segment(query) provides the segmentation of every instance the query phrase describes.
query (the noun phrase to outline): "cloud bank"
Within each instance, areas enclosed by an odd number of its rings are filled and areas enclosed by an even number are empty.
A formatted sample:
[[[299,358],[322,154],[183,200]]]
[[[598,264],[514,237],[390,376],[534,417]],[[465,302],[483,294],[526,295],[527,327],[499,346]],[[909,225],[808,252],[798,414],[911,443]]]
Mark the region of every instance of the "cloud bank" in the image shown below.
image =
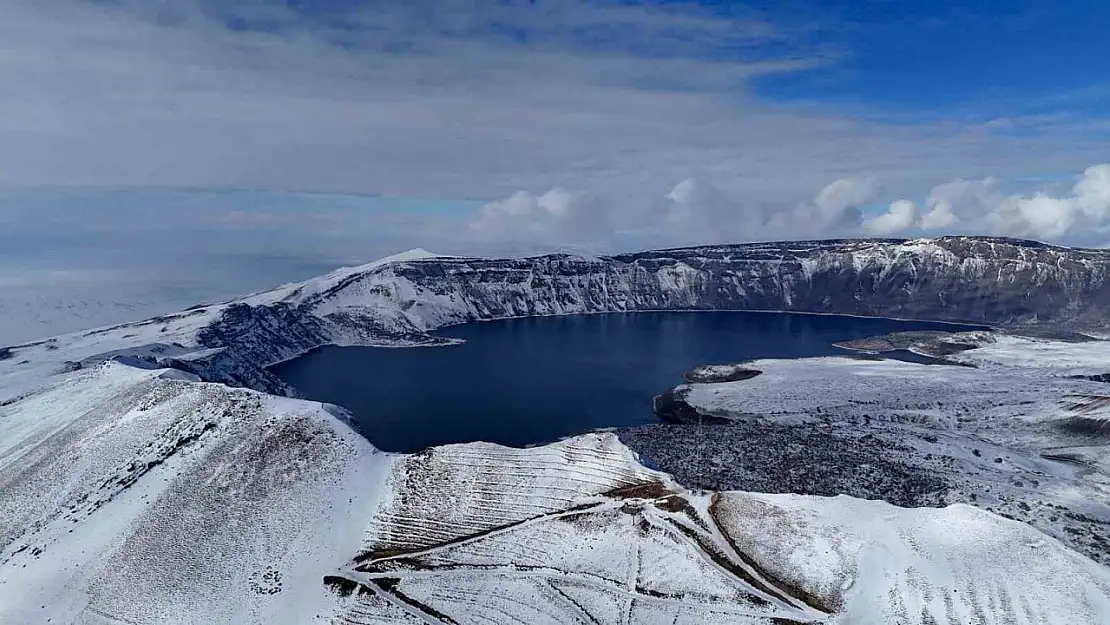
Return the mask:
[[[912,200],[902,199],[891,203],[887,211],[868,220],[864,225],[867,230],[876,234],[892,234],[918,231],[923,233],[968,232],[1032,238],[1053,241],[1076,239],[1080,242],[1105,242],[1110,235],[1110,162],[1087,167],[1070,189],[1060,193],[1042,190],[1029,194],[1016,194],[1004,192],[1002,181],[995,178],[976,180],[954,180],[931,188],[920,210]]]
[[[1002,179],[954,180],[934,186],[920,200],[892,199],[885,182],[872,177],[836,179],[811,191],[808,198],[793,202],[768,202],[730,192],[699,178],[683,178],[643,202],[615,190],[607,193],[559,187],[543,191],[521,190],[491,202],[438,201],[327,194],[301,194],[258,191],[86,190],[0,190],[0,344],[146,317],[318,275],[340,265],[352,265],[417,246],[448,254],[498,255],[551,252],[602,253],[675,246],[783,239],[871,236],[925,236],[958,233],[1022,236],[1069,244],[1100,246],[1110,243],[1110,163],[1088,167],[1074,182],[1014,193]]]
[[[812,199],[794,204],[754,202],[733,197],[703,180],[688,178],[677,183],[663,196],[643,204],[629,203],[621,199],[556,188],[539,195],[523,191],[482,206],[467,221],[468,232],[486,241],[514,241],[520,244],[574,245],[604,251],[649,246],[666,246],[760,240],[770,238],[789,238],[856,234],[862,219],[861,206],[874,199],[879,189],[874,179],[839,179],[822,188]]]
[[[1039,189],[1028,193],[1008,192],[1005,182],[997,178],[951,180],[930,188],[922,200],[898,198],[876,210],[875,203],[884,197],[883,185],[874,177],[837,179],[821,188],[809,199],[794,203],[757,201],[726,192],[699,178],[683,179],[663,195],[644,203],[631,203],[618,195],[602,196],[558,189],[536,196],[523,192],[481,207],[469,220],[470,231],[537,243],[600,243],[600,248],[735,242],[776,239],[819,238],[847,236],[932,236],[944,234],[974,234],[1021,237],[1081,245],[1102,245],[1110,240],[1110,163],[1090,166],[1066,189]]]
[[[554,242],[573,242],[580,237],[590,237],[605,233],[608,226],[608,211],[591,194],[581,191],[572,191],[556,187],[538,196],[521,190],[505,199],[484,204],[468,222],[468,230],[479,238],[508,239],[524,239]]]

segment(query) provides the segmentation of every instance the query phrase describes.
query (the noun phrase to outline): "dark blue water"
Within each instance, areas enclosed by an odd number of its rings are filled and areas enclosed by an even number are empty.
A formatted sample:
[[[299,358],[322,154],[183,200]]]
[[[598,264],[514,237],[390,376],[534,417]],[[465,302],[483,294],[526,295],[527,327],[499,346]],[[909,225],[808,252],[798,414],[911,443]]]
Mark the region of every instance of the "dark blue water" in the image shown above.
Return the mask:
[[[355,414],[365,434],[380,449],[410,453],[431,445],[482,440],[520,447],[602,428],[638,425],[657,422],[651,410],[651,397],[683,382],[682,373],[697,365],[763,358],[791,358],[846,354],[830,343],[905,330],[954,330],[947,324],[833,316],[732,312],[656,312],[648,313],[531,318],[475,323],[443,329],[439,334],[467,340],[464,344],[444,347],[406,348],[323,347],[271,369],[310,399],[343,405]]]

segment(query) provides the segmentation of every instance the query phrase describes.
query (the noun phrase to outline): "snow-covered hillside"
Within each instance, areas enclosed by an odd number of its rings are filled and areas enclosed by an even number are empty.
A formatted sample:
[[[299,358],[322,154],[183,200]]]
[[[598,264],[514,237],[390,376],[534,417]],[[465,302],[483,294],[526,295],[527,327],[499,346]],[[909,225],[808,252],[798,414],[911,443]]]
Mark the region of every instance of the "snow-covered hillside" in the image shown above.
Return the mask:
[[[0,622],[23,623],[683,623],[910,623],[968,622],[1101,623],[1110,617],[1110,571],[1029,526],[971,508],[907,509],[854,499],[688,492],[664,474],[643,468],[613,434],[588,435],[535,449],[515,450],[482,443],[444,447],[405,457],[381,455],[348,428],[333,408],[182,379],[180,374],[113,363],[91,369],[7,408],[3,415],[5,445],[1,472],[4,546],[0,553]]]
[[[1109,301],[1110,253],[991,239],[952,238],[933,241],[846,241],[691,248],[598,259],[557,256],[522,259],[442,258],[419,251],[227,302],[146,320],[0,349],[0,623],[692,623],[1110,623],[1110,569],[1094,560],[1105,548],[1110,483],[1104,431],[1085,425],[1105,419],[1110,352],[1102,343],[1068,343],[975,333],[973,349],[951,357],[969,366],[937,366],[846,358],[747,363],[762,373],[741,381],[692,385],[681,396],[694,410],[768,427],[792,423],[824,440],[852,439],[837,449],[883,449],[854,466],[854,481],[891,500],[882,487],[894,480],[907,489],[908,500],[941,492],[960,505],[902,509],[883,502],[834,497],[687,490],[691,472],[676,464],[679,480],[641,465],[637,452],[671,471],[665,449],[688,459],[708,440],[763,456],[693,425],[660,426],[651,433],[592,434],[524,451],[475,442],[400,457],[381,453],[353,429],[341,408],[279,396],[290,392],[263,367],[325,343],[409,345],[438,343],[427,331],[452,323],[509,316],[653,309],[759,308],[936,318],[990,323],[1099,324]],[[935,469],[933,481],[916,482],[912,469]],[[799,437],[782,449],[809,452]],[[717,468],[751,468],[723,457]],[[757,439],[765,452],[776,438]]]
[[[110,362],[68,377],[0,409],[0,623],[308,623],[332,607],[332,599],[320,580],[358,546],[363,527],[382,491],[382,479],[391,461],[345,424],[339,409],[201,382],[173,370],[147,370]]]
[[[390,479],[393,494],[373,519],[362,551],[327,581],[346,602],[340,618],[345,623],[374,623],[391,613],[401,622],[516,623],[894,623],[914,625],[941,623],[1101,623],[1110,617],[1110,571],[1029,527],[967,506],[912,510],[844,497],[827,498],[739,493],[691,493],[663,475],[640,468],[611,435],[589,435],[523,452],[482,444],[450,446],[407,458],[394,466]]]

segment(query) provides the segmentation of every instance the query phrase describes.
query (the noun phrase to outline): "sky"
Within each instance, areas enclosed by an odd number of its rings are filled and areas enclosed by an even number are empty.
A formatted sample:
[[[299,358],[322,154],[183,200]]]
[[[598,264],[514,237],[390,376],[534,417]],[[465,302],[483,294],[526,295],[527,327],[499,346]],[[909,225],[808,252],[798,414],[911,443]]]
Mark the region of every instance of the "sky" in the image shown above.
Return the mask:
[[[1104,246],[1110,241],[1110,6],[1097,0],[944,2],[909,0],[654,1],[506,0],[0,0],[0,314],[0,344],[158,313],[288,281],[417,246],[447,253],[518,254],[560,249],[589,253],[702,243],[838,236],[928,236],[955,233],[1019,236],[1072,245]]]

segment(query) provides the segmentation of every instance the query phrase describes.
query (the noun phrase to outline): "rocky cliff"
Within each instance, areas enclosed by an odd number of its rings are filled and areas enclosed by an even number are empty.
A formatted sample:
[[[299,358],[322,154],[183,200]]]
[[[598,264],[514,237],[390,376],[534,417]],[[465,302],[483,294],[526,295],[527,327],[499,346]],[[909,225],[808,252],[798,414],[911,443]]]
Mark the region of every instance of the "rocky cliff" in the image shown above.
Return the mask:
[[[95,360],[94,343],[141,355],[151,351],[149,344],[175,342],[173,366],[191,371],[205,379],[272,392],[289,392],[265,367],[324,344],[365,345],[416,345],[443,341],[427,332],[447,325],[505,317],[647,310],[764,310],[880,316],[954,321],[1006,327],[1021,326],[1025,331],[1102,330],[1110,320],[1110,251],[1059,247],[1035,242],[996,238],[950,237],[912,240],[845,240],[763,243],[673,249],[595,258],[561,255],[508,259],[442,257],[416,251],[217,305],[76,335],[73,344],[90,344],[79,356]],[[9,347],[10,355],[47,343]],[[150,353],[148,357],[165,360],[168,354]]]
[[[998,326],[1033,325],[1074,328],[1103,326],[1110,310],[1110,251],[1075,249],[1013,239],[949,237],[925,240],[848,240],[766,243],[674,249],[596,258],[556,255],[517,259],[492,259],[436,257],[396,261],[347,270],[230,305],[197,335],[203,347],[225,347],[246,361],[267,364],[282,360],[322,344],[409,344],[436,341],[425,332],[447,325],[504,317],[646,310],[771,310],[948,320]]]

